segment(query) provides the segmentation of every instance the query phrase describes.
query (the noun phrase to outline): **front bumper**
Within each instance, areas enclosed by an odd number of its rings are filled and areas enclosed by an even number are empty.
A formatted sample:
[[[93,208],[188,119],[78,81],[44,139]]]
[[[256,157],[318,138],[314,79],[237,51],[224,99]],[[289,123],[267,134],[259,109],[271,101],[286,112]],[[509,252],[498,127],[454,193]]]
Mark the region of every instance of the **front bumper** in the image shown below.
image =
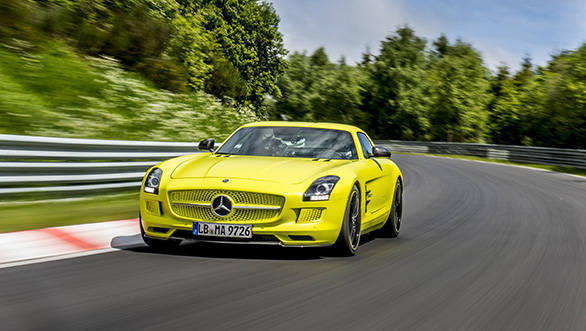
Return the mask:
[[[283,192],[283,185],[262,183],[262,189],[257,189],[253,192],[281,195],[285,197],[284,204],[276,217],[266,220],[229,221],[187,218],[176,214],[171,207],[168,192],[173,190],[192,189],[218,189],[250,192],[252,187],[258,187],[260,183],[241,180],[231,180],[229,188],[219,180],[209,179],[204,179],[200,184],[189,180],[174,180],[166,188],[160,188],[158,195],[141,192],[140,201],[141,224],[146,236],[158,239],[174,239],[219,242],[226,243],[263,244],[293,247],[320,246],[328,246],[334,244],[339,234],[344,215],[347,199],[346,194],[332,194],[328,201],[302,201],[302,195],[306,188],[302,186],[289,188],[287,193]],[[193,222],[197,221],[230,224],[252,224],[253,239],[233,239],[229,238],[196,236],[192,236]],[[320,210],[319,219],[315,219],[304,217],[316,210]]]

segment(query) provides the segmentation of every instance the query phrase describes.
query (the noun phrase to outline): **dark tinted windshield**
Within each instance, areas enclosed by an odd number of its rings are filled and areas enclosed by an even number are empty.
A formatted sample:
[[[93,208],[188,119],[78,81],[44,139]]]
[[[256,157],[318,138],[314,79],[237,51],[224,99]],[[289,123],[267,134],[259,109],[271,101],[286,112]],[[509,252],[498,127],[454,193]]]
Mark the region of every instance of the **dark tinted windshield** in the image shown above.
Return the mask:
[[[357,159],[357,154],[353,139],[349,132],[330,129],[309,128],[299,127],[247,127],[239,130],[221,146],[217,153],[222,154],[265,156],[296,157],[313,158],[338,159]]]

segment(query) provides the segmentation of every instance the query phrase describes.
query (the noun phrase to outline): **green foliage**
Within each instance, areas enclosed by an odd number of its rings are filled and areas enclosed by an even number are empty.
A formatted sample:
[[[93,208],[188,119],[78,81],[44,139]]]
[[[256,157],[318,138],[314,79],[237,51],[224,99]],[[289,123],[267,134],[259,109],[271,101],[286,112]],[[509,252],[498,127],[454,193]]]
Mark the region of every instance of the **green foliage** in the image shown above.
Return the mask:
[[[338,65],[330,62],[323,48],[319,48],[310,57],[303,53],[294,52],[290,57],[288,69],[278,82],[278,87],[281,92],[281,97],[279,97],[271,110],[271,117],[279,119],[284,115],[287,119],[311,121],[324,121],[360,124],[363,120],[363,113],[358,109],[361,103],[360,86],[361,75],[358,69],[347,65],[343,58]]]
[[[554,57],[545,68],[541,68],[540,72],[528,83],[529,87],[522,91],[524,98],[524,113],[525,119],[524,134],[530,138],[532,143],[536,145],[575,148],[586,148],[586,43],[576,50],[563,52]]]
[[[271,116],[275,118],[279,118],[283,115],[290,119],[301,120],[308,118],[312,112],[309,102],[309,96],[313,77],[310,76],[310,66],[308,56],[304,53],[294,52],[289,58],[288,70],[284,74],[278,81],[278,87],[281,94],[271,111]]]
[[[362,110],[369,115],[370,131],[378,138],[406,139],[410,140],[424,139],[429,127],[429,121],[425,114],[431,102],[428,93],[429,85],[426,80],[426,71],[425,40],[417,36],[411,28],[405,26],[398,29],[395,34],[391,35],[381,42],[380,54],[374,58],[372,63],[365,64],[362,68],[368,78],[364,85],[365,92]]]
[[[3,132],[93,137],[146,138],[171,140],[209,135],[221,137],[239,123],[255,119],[249,108],[254,107],[256,116],[300,120],[352,123],[367,129],[374,137],[413,140],[437,140],[586,148],[586,44],[576,50],[558,53],[544,68],[534,68],[529,58],[523,59],[520,70],[514,73],[503,67],[493,74],[483,64],[482,57],[471,45],[459,40],[452,42],[443,35],[429,44],[407,26],[400,27],[381,42],[378,53],[366,52],[358,65],[348,65],[343,58],[337,63],[332,63],[323,47],[310,54],[294,52],[286,62],[278,14],[266,0],[0,0],[0,87],[0,110],[3,117],[0,128]],[[197,117],[208,124],[205,129],[197,123]]]
[[[330,64],[330,61],[327,55],[324,47],[320,47],[310,56],[309,61],[311,66],[315,68],[323,68]]]
[[[357,124],[379,139],[430,140],[465,142],[483,142],[578,148],[586,148],[586,44],[575,51],[565,51],[554,57],[545,68],[535,69],[529,58],[523,59],[520,70],[512,75],[507,67],[500,67],[494,75],[485,67],[481,56],[471,45],[459,40],[452,43],[442,35],[428,49],[424,39],[417,36],[410,27],[401,27],[383,41],[378,54],[374,55],[367,51],[358,65],[349,67],[342,59],[339,64],[331,63],[324,48],[319,48],[311,55],[295,52],[289,57],[287,70],[278,81],[280,96],[276,95],[270,103],[271,117],[298,120],[339,122]]]
[[[282,57],[287,53],[283,46],[282,35],[278,30],[279,18],[271,4],[254,0],[200,0],[201,6],[193,5],[185,6],[193,11],[204,13],[206,29],[212,32],[216,41],[220,45],[219,54],[231,63],[239,72],[239,77],[235,76],[236,82],[228,85],[239,84],[238,80],[242,79],[248,92],[245,98],[238,98],[242,101],[250,101],[255,106],[260,108],[266,94],[280,95],[276,83],[277,79],[284,70],[285,62]]]
[[[38,40],[35,27],[38,23],[38,19],[36,13],[34,3],[28,1],[0,0],[0,41],[5,42],[13,38],[32,40]]]
[[[217,46],[214,42],[213,37],[203,28],[201,15],[195,15],[188,13],[183,15],[174,15],[171,21],[171,25],[173,29],[172,37],[169,41],[169,54],[180,62],[187,72],[188,76],[188,83],[191,88],[195,90],[202,90],[207,82],[213,77],[212,74],[214,67],[211,62],[210,55]],[[221,91],[215,95],[223,96],[224,91]],[[211,90],[207,90],[207,92],[214,94]]]
[[[488,72],[483,66],[481,56],[468,44],[458,41],[452,46],[440,37],[436,45],[437,59],[432,60],[428,73],[428,79],[430,83],[432,100],[429,111],[431,126],[431,136],[432,140],[451,141],[478,142],[483,141],[486,130],[487,112],[486,107],[489,99],[488,88]]]
[[[214,59],[213,66],[213,70],[209,78],[206,83],[206,91],[220,98],[227,97],[234,99],[241,99],[245,97],[248,91],[246,81],[241,76],[238,70],[228,61],[222,58]]]
[[[326,72],[321,73],[322,79],[318,80],[314,88],[314,92],[310,101],[311,105],[314,110],[314,119],[318,121],[324,121],[346,123],[360,125],[364,120],[364,115],[359,108],[362,100],[360,82],[362,78],[359,71],[355,68],[348,66],[343,58],[337,66],[333,66]]]
[[[492,143],[520,145],[522,140],[521,106],[522,106],[519,93],[516,87],[507,67],[499,67],[497,75],[492,79],[491,88],[493,95],[492,99],[488,106],[490,123],[489,124],[489,132]]]
[[[241,124],[256,120],[254,113],[249,108],[219,103],[218,99],[200,92],[180,94],[157,89],[138,76],[124,71],[118,61],[111,58],[80,58],[67,47],[59,43],[52,43],[37,53],[31,53],[24,50],[0,50],[0,89],[4,91],[0,96],[0,132],[7,133],[65,137],[181,141],[196,141],[210,136],[222,140]]]
[[[278,95],[276,84],[277,77],[284,71],[285,62],[282,58],[286,53],[278,27],[279,18],[270,4],[253,0],[232,0],[228,1],[198,0],[193,1],[169,0],[48,0],[24,1],[0,0],[0,39],[7,40],[14,37],[39,44],[48,36],[70,39],[79,51],[92,56],[105,55],[116,58],[126,68],[140,73],[159,87],[177,92],[185,92],[189,88],[195,91],[205,91],[227,100],[237,100],[240,105],[251,104],[260,108],[267,93]]]
[[[493,98],[489,108],[491,121],[490,137],[493,143],[518,144],[575,148],[586,148],[586,44],[575,51],[566,51],[554,56],[547,66],[535,71],[529,59],[524,59],[521,69],[512,77],[503,74],[501,70],[494,79]]]

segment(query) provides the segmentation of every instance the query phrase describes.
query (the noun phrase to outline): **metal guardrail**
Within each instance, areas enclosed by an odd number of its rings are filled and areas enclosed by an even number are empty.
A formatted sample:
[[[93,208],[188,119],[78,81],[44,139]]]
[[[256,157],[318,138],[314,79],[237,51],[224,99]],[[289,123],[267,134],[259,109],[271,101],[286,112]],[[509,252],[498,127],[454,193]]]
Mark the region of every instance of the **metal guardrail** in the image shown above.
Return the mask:
[[[110,140],[77,139],[11,135],[0,134],[0,196],[19,194],[50,193],[71,193],[89,191],[101,191],[126,190],[139,187],[147,169],[165,159],[198,152],[197,143],[171,142],[124,141]]]
[[[84,194],[90,191],[102,192],[120,190],[126,190],[139,187],[147,169],[163,160],[182,155],[198,153],[197,143],[130,141],[78,139],[9,135],[0,134],[0,197],[13,195],[42,193],[53,194]],[[579,150],[533,147],[459,143],[397,141],[393,140],[380,140],[375,143],[390,146],[391,150],[404,152],[465,155],[527,163],[546,164],[586,168],[586,150]]]
[[[472,156],[509,161],[514,162],[564,166],[568,166],[582,168],[586,168],[586,150],[566,149],[504,145],[461,143],[436,142],[401,141],[390,140],[379,140],[374,143],[385,145],[390,147],[392,151],[414,153],[445,154]]]

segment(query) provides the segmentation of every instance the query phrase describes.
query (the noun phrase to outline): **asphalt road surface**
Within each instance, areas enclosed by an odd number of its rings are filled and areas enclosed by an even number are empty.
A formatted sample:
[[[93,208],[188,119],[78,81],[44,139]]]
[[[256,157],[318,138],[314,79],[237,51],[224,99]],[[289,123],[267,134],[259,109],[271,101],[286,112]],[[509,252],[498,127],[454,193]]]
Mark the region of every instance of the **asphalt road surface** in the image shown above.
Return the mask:
[[[514,167],[429,157],[397,155],[393,157],[405,172],[404,223],[399,239],[364,238],[357,256],[350,258],[335,257],[322,250],[227,246],[187,245],[175,255],[153,253],[146,248],[136,248],[92,256],[0,269],[0,329],[97,329],[176,328],[197,330],[212,329],[294,329],[298,330],[371,329],[464,329],[586,330],[586,179]]]

